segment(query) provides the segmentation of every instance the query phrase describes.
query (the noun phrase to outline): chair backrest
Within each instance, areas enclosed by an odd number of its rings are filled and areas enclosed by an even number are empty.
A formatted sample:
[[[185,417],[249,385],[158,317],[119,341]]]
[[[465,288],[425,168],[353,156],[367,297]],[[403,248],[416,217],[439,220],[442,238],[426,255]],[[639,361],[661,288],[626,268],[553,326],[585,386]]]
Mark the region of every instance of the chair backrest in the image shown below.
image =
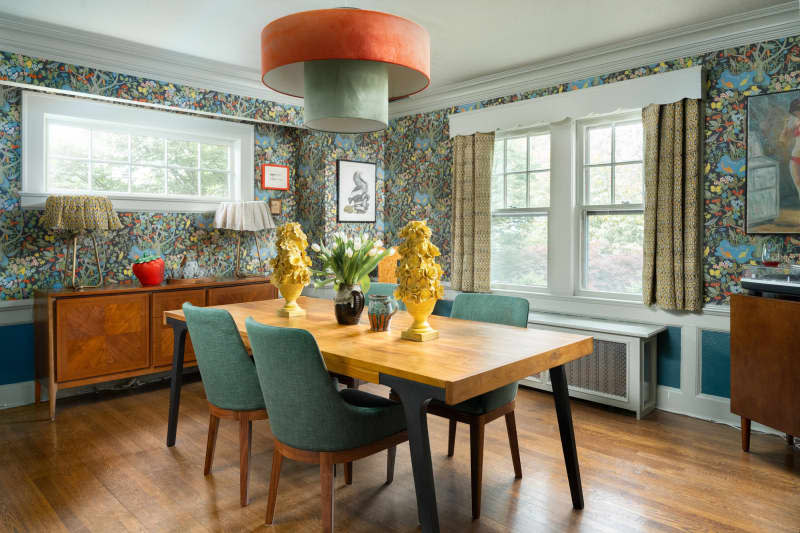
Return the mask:
[[[306,450],[323,451],[347,449],[349,437],[348,432],[356,431],[347,412],[347,408],[326,368],[315,339],[307,330],[277,327],[261,324],[249,317],[245,323],[270,421],[271,430],[278,440],[293,447]]]
[[[389,296],[394,298],[394,292],[398,285],[394,283],[374,282],[370,284],[370,288],[366,296],[375,295],[382,295]],[[405,310],[405,306],[402,301],[398,300],[399,307],[401,310]],[[369,301],[367,298],[367,303]]]
[[[253,362],[250,359],[234,321],[226,310],[197,307],[184,302],[183,310],[208,401],[217,407],[234,410],[250,410],[264,407],[263,398]]]
[[[529,310],[529,301],[523,298],[490,294],[468,293],[460,293],[455,298],[450,316],[454,318],[523,327],[527,327]]]

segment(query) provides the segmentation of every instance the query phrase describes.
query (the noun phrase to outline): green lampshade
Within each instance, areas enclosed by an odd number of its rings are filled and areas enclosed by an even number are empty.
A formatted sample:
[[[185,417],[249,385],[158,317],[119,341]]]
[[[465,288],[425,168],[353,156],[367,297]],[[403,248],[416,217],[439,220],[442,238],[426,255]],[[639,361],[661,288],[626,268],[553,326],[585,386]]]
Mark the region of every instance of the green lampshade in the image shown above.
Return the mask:
[[[388,123],[388,71],[385,63],[372,61],[331,59],[304,62],[304,125],[313,130],[346,133],[361,133],[377,131],[385,129]]]

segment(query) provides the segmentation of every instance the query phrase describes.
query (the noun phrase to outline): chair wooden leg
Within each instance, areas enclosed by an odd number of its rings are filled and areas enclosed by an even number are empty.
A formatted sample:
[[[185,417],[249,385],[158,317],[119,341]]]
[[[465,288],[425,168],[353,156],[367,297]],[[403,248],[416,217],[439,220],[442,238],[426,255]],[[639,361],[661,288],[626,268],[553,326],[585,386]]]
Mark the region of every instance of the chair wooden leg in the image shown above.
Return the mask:
[[[744,452],[749,452],[750,446],[751,424],[751,420],[745,417],[741,417],[741,430],[742,448]]]
[[[345,482],[347,485],[351,485],[352,483],[353,467],[353,463],[352,462],[348,462],[344,464],[344,470]]]
[[[266,524],[272,524],[274,516],[278,487],[283,457],[279,450],[276,447],[273,452],[272,465],[270,476],[266,516]]]
[[[321,506],[322,533],[332,533],[334,520],[334,488],[333,465],[330,454],[323,452],[320,458]]]
[[[480,518],[481,506],[482,469],[484,446],[484,433],[485,425],[483,420],[476,420],[470,424],[470,444],[471,466],[471,482],[472,514],[474,520]]]
[[[204,470],[204,475],[208,475],[211,471],[215,450],[220,419],[213,414],[209,414],[209,423]]]
[[[505,414],[505,418],[511,453],[515,473],[515,477],[518,479],[522,478],[522,473],[518,439],[515,420],[515,415],[514,410]]]
[[[450,419],[449,422],[448,452],[448,457],[453,457],[454,453],[455,440],[457,427],[457,421],[454,419]]]
[[[240,503],[244,508],[248,503],[248,490],[249,468],[249,462],[251,451],[252,427],[252,421],[241,414],[240,419],[239,443],[240,445]]]
[[[395,464],[396,452],[396,446],[393,446],[387,449],[387,477],[386,484],[391,484],[393,480]]]

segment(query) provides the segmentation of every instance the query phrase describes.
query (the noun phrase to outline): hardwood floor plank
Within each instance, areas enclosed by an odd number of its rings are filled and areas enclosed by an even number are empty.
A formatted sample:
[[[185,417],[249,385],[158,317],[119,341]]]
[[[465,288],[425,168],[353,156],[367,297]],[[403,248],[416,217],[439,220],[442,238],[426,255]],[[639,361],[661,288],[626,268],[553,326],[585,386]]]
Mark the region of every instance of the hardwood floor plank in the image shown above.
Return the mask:
[[[434,471],[443,531],[501,532],[506,531],[676,532],[683,531],[796,532],[800,529],[800,451],[776,436],[753,433],[750,454],[742,452],[738,429],[657,411],[640,422],[630,415],[577,400],[571,403],[586,504],[584,511],[573,511],[551,395],[522,388],[517,399],[516,421],[524,479],[516,479],[509,458],[508,434],[502,421],[486,425],[481,519],[471,520],[469,431],[458,431],[454,457],[447,457],[448,421],[429,416]],[[255,421],[253,429],[249,506],[239,506],[239,460],[238,429],[235,421],[221,420],[213,472],[202,476],[209,415],[201,382],[188,379],[182,396],[180,437],[175,448],[164,447],[168,391],[162,384],[133,391],[105,393],[60,401],[57,422],[48,422],[46,404],[0,411],[0,531],[265,531],[264,519],[273,447],[268,421]],[[394,483],[385,486],[386,455],[379,454],[358,461],[353,485],[346,485],[342,474],[334,479],[336,531],[385,533],[418,531],[417,516],[408,445],[398,445]],[[318,531],[321,526],[319,467],[284,460],[272,531]],[[364,390],[387,396],[388,389],[369,384]]]

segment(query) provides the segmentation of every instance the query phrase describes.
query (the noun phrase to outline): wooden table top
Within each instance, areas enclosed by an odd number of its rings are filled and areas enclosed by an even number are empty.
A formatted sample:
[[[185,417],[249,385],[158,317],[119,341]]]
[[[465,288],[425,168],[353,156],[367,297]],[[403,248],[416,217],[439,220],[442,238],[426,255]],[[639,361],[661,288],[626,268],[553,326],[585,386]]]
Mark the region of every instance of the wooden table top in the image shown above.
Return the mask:
[[[531,328],[522,328],[436,316],[431,316],[428,323],[440,332],[440,338],[431,341],[417,342],[401,339],[400,333],[412,323],[411,315],[399,310],[392,319],[390,332],[370,332],[366,309],[359,325],[343,326],[336,323],[333,300],[301,297],[296,302],[307,311],[307,317],[278,317],[277,310],[285,304],[283,299],[216,306],[231,313],[245,344],[249,347],[245,325],[247,316],[267,325],[307,329],[316,339],[328,370],[379,384],[379,374],[387,374],[444,389],[446,403],[454,404],[562,364],[578,359],[591,353],[593,349],[593,337]],[[182,309],[164,312],[164,317],[185,321]]]

